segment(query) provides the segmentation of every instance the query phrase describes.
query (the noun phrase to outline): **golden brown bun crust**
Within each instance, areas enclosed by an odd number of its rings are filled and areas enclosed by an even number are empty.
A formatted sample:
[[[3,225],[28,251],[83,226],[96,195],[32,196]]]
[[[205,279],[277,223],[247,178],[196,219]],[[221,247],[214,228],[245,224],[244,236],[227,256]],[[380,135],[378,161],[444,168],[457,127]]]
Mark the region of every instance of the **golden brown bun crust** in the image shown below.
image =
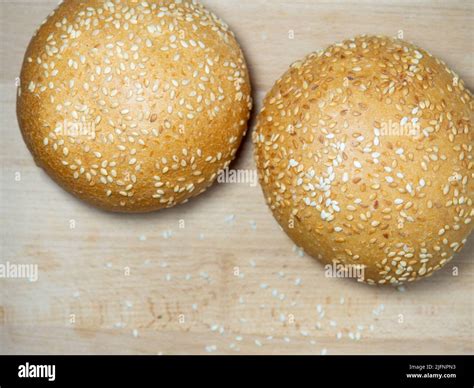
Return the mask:
[[[471,126],[473,111],[472,96],[463,83],[446,65],[423,50],[405,41],[384,37],[362,36],[330,47],[293,64],[267,95],[253,136],[257,166],[265,198],[275,217],[289,236],[308,253],[327,264],[365,266],[364,281],[370,284],[400,284],[430,275],[449,261],[463,246],[472,229],[474,186],[473,136]]]
[[[173,206],[201,193],[213,183],[219,171],[227,166],[234,157],[246,130],[251,107],[250,86],[246,63],[238,44],[226,25],[197,2],[186,1],[66,0],[48,18],[33,38],[27,50],[21,74],[21,85],[18,91],[17,114],[23,137],[37,164],[65,189],[81,199],[106,210],[124,212],[145,212]]]

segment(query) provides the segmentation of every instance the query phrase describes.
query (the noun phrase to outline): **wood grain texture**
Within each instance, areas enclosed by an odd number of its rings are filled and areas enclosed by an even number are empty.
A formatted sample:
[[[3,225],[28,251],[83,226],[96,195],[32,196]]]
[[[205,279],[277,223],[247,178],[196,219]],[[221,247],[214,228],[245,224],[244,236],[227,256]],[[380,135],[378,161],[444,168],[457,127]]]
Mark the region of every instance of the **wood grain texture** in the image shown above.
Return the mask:
[[[281,230],[266,207],[259,187],[246,184],[219,184],[189,204],[152,214],[128,216],[104,213],[79,202],[56,186],[33,162],[21,138],[15,116],[15,78],[19,73],[24,52],[34,30],[57,4],[56,0],[1,0],[0,5],[0,100],[0,210],[1,216],[0,263],[30,263],[39,265],[39,281],[33,282],[17,279],[0,279],[0,354],[40,354],[44,353],[85,354],[234,354],[318,354],[326,348],[328,354],[474,354],[473,336],[474,242],[472,237],[463,252],[446,268],[427,280],[407,286],[404,292],[389,288],[372,288],[346,280],[325,278],[321,264],[299,252]],[[471,1],[339,1],[335,2],[266,0],[205,0],[205,4],[225,20],[235,32],[245,52],[250,66],[257,112],[264,94],[291,63],[310,52],[361,33],[396,35],[402,29],[405,37],[446,61],[474,89],[473,36],[474,6]],[[252,147],[248,136],[233,168],[253,170]],[[459,269],[459,276],[453,276],[453,266]]]

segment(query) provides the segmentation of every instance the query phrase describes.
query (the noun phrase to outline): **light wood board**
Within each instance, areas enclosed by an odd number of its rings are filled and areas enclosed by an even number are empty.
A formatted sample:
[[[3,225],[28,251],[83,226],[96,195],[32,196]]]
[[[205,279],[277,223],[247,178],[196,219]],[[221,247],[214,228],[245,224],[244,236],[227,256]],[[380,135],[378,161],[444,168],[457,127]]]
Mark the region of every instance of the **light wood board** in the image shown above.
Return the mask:
[[[265,205],[259,186],[252,187],[248,184],[219,184],[189,204],[153,214],[132,216],[109,214],[88,207],[60,189],[34,164],[20,136],[15,113],[15,79],[19,74],[24,51],[33,32],[44,18],[57,4],[56,0],[0,0],[1,113],[0,118],[0,215],[1,219],[0,262],[38,264],[39,280],[34,282],[18,279],[0,279],[0,354],[7,354],[294,354],[438,354],[473,353],[474,242],[472,237],[461,255],[446,268],[428,280],[407,286],[404,292],[390,288],[372,288],[347,280],[325,278],[322,266],[312,258],[300,255],[290,240],[280,229]],[[471,91],[474,85],[473,40],[474,3],[470,1],[362,1],[204,0],[205,4],[225,20],[235,32],[246,54],[251,72],[257,111],[264,94],[292,62],[311,52],[337,41],[363,33],[396,35],[401,29],[405,37],[443,59],[464,79]],[[247,136],[238,159],[232,166],[237,169],[254,169],[250,136]],[[459,275],[453,277],[453,267],[458,267]]]

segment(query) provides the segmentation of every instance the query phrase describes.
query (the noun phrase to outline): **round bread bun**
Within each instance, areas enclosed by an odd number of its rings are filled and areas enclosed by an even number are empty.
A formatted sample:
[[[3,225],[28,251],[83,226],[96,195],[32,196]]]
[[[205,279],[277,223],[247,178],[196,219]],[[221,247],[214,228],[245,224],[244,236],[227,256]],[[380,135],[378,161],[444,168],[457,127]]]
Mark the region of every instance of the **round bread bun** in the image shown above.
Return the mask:
[[[148,212],[182,203],[202,192],[213,183],[219,172],[227,167],[234,158],[246,130],[252,104],[247,66],[241,50],[228,26],[196,1],[66,0],[45,21],[34,36],[27,50],[21,73],[17,104],[17,114],[23,137],[37,164],[65,189],[86,202],[106,210],[121,212]]]
[[[360,36],[312,54],[297,62],[279,79],[266,97],[253,135],[256,163],[266,201],[280,225],[297,245],[326,264],[325,269],[345,269],[347,276],[360,270],[358,280],[371,284],[387,284],[398,285],[429,276],[449,262],[455,253],[461,250],[473,227],[474,172],[472,120],[473,112],[472,94],[456,74],[442,62],[423,50],[402,40],[378,36]]]

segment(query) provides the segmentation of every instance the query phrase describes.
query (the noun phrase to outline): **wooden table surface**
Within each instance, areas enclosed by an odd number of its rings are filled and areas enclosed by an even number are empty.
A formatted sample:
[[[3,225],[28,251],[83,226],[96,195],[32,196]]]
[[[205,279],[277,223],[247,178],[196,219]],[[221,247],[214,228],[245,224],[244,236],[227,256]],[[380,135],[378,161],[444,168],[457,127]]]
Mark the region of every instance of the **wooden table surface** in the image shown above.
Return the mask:
[[[258,184],[219,184],[189,204],[147,215],[120,215],[104,213],[81,203],[55,185],[33,162],[20,136],[15,113],[15,79],[19,74],[24,51],[33,32],[44,18],[57,5],[57,0],[0,0],[1,111],[0,118],[0,205],[1,219],[0,262],[38,264],[40,277],[36,283],[20,279],[0,279],[0,354],[64,353],[69,354],[366,354],[473,354],[474,237],[470,239],[464,251],[446,268],[428,280],[401,289],[368,287],[349,280],[325,278],[322,265],[301,253],[281,230],[266,207]],[[472,91],[474,83],[473,56],[473,35],[474,3],[470,1],[351,1],[323,2],[307,0],[204,0],[205,4],[225,20],[235,32],[246,54],[251,71],[257,110],[265,93],[290,64],[310,52],[361,33],[396,35],[402,31],[405,39],[412,41],[446,61],[464,80]],[[251,140],[249,135],[233,168],[254,170]]]

